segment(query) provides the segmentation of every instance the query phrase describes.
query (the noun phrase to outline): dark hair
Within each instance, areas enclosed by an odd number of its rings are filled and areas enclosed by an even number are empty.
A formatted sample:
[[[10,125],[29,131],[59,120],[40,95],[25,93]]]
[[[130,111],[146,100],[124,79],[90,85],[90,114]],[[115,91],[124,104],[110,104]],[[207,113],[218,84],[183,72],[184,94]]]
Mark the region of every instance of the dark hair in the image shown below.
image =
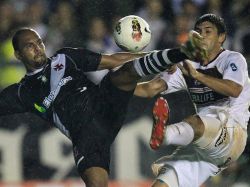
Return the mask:
[[[218,31],[218,34],[225,33],[226,33],[226,26],[223,18],[220,17],[214,14],[205,14],[203,15],[197,19],[195,25],[194,29],[196,30],[198,25],[199,25],[204,22],[207,21],[215,25]]]
[[[19,37],[25,32],[29,31],[33,31],[33,29],[29,28],[20,28],[22,29],[18,29],[15,33],[12,38],[12,45],[15,51],[18,51],[19,49]]]

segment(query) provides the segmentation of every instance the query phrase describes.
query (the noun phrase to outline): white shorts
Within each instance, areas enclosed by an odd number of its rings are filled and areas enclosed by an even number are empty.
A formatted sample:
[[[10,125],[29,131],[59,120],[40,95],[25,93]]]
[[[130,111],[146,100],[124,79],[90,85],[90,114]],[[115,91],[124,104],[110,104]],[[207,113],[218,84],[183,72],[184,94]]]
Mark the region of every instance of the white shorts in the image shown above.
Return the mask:
[[[179,185],[173,187],[199,187],[203,183],[211,176],[218,174],[221,170],[225,168],[232,162],[238,159],[244,150],[246,143],[247,137],[247,133],[246,129],[243,129],[241,125],[237,123],[222,116],[218,117],[206,115],[204,116],[200,115],[201,118],[205,126],[205,131],[202,137],[192,144],[193,148],[197,151],[189,153],[186,158],[178,154],[170,158],[160,160],[160,162],[156,161],[152,166],[152,168],[163,167],[163,169],[156,169],[161,172],[159,172],[157,179],[161,180],[168,184],[171,187],[176,183],[176,178]],[[171,170],[171,175],[173,175],[173,169],[177,177],[170,176],[169,173]]]
[[[230,163],[237,160],[244,150],[246,145],[247,139],[247,130],[242,128],[240,124],[230,120],[225,123],[219,119],[213,117],[205,116],[200,116],[205,126],[205,130],[203,136],[195,142],[193,144],[197,151],[201,154],[202,160],[210,162],[216,165],[222,169],[226,168]]]
[[[202,161],[177,160],[179,161],[168,161],[161,169],[158,176],[157,175],[157,180],[160,180],[166,183],[170,187],[198,187],[206,181],[210,176],[215,176],[212,174],[218,171],[218,167],[208,162]]]

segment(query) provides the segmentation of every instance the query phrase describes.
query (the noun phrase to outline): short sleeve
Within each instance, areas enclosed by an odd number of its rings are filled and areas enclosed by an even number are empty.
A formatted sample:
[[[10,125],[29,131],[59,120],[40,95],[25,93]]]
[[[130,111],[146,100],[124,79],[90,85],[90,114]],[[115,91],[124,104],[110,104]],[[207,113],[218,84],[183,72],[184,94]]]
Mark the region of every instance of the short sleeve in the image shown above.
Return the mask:
[[[78,68],[85,72],[94,71],[96,71],[100,63],[101,59],[101,55],[102,54],[93,52],[87,49],[81,48],[63,48],[58,51],[57,50],[57,54],[65,54],[66,58],[70,58],[68,59],[74,62],[77,67]]]
[[[247,71],[247,64],[245,59],[241,54],[237,53],[230,54],[227,60],[227,64],[225,67],[223,74],[223,79],[225,79],[233,81],[243,86],[244,84],[245,79],[245,75]]]

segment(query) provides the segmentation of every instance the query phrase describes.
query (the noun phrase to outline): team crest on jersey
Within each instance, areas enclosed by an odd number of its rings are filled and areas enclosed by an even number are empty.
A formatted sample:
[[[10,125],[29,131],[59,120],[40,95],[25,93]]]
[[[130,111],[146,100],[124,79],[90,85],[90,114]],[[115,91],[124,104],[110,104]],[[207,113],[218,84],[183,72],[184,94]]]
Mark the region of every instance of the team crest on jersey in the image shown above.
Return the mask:
[[[46,83],[48,79],[47,80],[46,76],[42,75],[37,78],[38,79],[42,79],[40,80],[44,83]]]
[[[141,26],[137,19],[133,19],[135,20],[132,20],[132,31],[133,29],[132,36],[133,40],[138,41],[140,41],[142,37]]]
[[[42,82],[45,82],[43,83],[47,82],[47,78],[44,76],[41,77]]]
[[[57,64],[52,68],[56,71],[59,71],[63,69],[64,67],[64,65],[62,64]]]

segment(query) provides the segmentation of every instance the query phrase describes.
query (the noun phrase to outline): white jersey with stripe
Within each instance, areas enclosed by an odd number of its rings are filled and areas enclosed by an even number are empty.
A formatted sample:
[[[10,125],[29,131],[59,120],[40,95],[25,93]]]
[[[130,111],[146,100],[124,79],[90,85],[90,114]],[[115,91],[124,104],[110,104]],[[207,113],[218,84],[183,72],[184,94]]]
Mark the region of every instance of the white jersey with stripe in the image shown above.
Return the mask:
[[[241,124],[242,128],[247,128],[247,124],[250,115],[248,110],[250,103],[250,81],[248,75],[247,64],[245,58],[240,53],[228,50],[224,50],[212,61],[208,65],[204,66],[200,65],[200,63],[192,62],[192,66],[198,71],[211,76],[218,78],[230,80],[244,87],[239,96],[236,98],[225,96],[219,93],[214,91],[208,87],[196,80],[189,77],[183,75],[179,68],[175,73],[171,75],[165,72],[160,74],[162,78],[168,85],[168,89],[161,94],[166,94],[172,92],[185,89],[189,92],[192,100],[196,105],[198,113],[206,114],[207,113],[213,113],[212,111],[224,110],[229,114],[229,118]]]

